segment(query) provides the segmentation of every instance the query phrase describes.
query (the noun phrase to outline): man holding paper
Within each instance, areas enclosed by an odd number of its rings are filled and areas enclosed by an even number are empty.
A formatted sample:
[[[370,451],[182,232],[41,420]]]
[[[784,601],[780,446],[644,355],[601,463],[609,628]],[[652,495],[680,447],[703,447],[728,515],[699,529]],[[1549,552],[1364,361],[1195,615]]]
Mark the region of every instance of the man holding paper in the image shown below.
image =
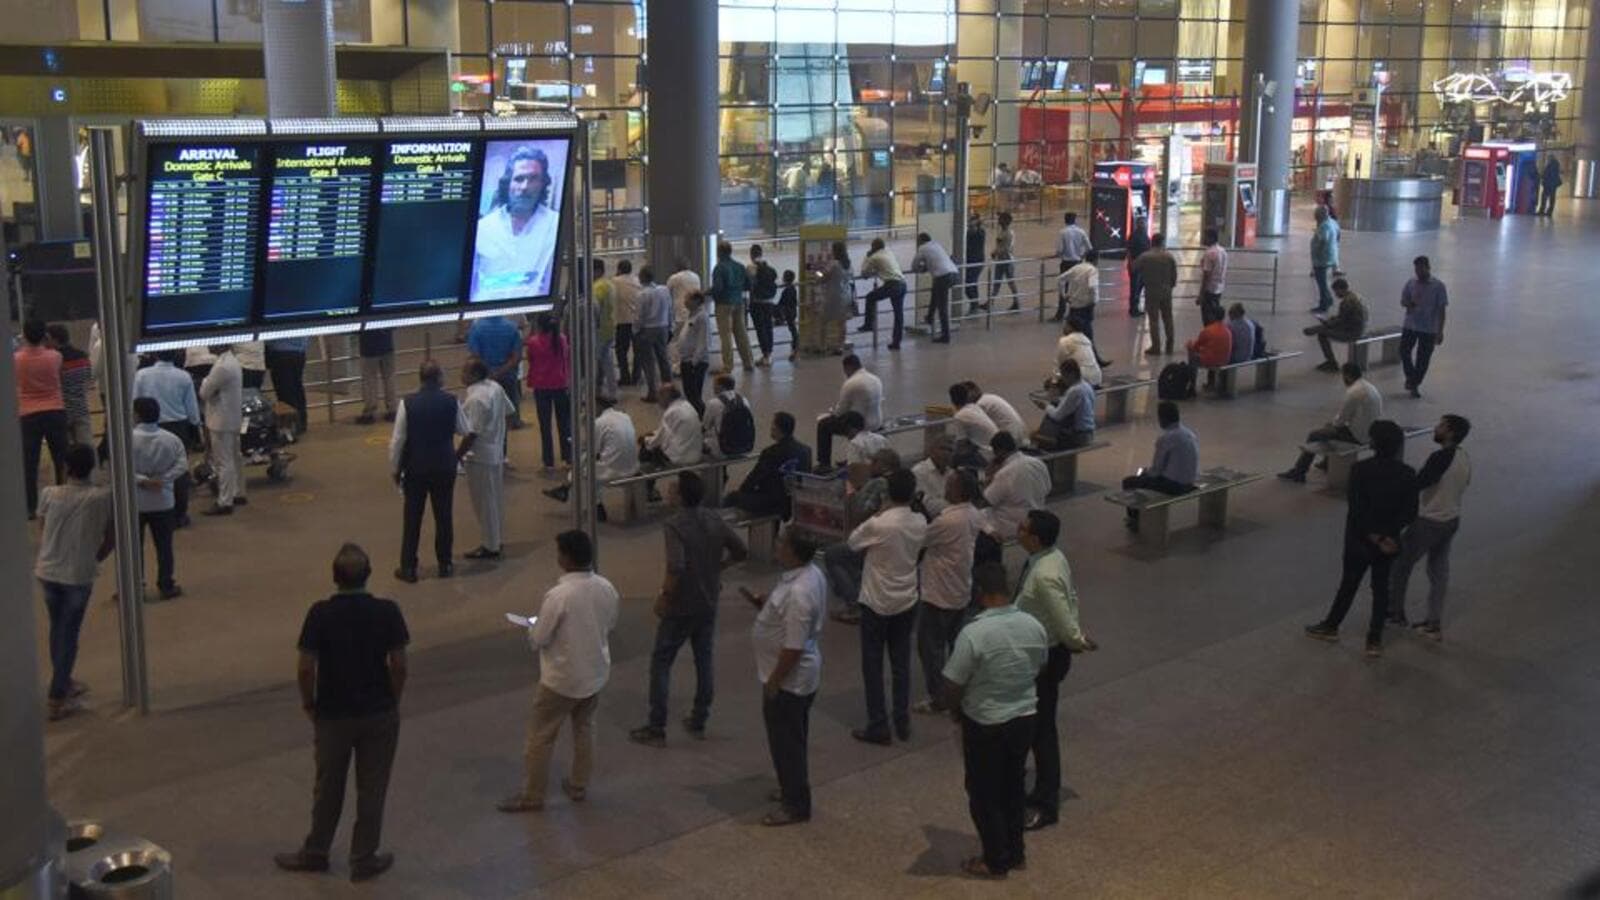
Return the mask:
[[[556,536],[558,564],[564,573],[546,595],[537,615],[526,622],[528,641],[540,658],[540,683],[536,692],[525,751],[525,781],[522,789],[500,801],[496,808],[507,814],[542,810],[551,752],[564,720],[572,721],[574,752],[571,776],[562,779],[562,790],[574,802],[584,801],[592,765],[593,747],[592,725],[599,693],[608,680],[610,667],[609,636],[618,622],[619,594],[608,580],[592,571],[593,547],[586,533],[572,529]],[[507,616],[520,625],[520,617]]]

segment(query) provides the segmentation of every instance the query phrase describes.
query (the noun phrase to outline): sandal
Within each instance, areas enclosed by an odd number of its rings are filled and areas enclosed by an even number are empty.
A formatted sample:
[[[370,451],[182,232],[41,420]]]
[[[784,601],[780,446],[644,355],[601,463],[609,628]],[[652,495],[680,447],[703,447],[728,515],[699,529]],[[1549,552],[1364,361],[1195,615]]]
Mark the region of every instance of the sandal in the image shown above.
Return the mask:
[[[1001,880],[1007,878],[1004,872],[996,873],[991,870],[979,855],[966,859],[961,865],[961,871],[968,877],[985,880]]]

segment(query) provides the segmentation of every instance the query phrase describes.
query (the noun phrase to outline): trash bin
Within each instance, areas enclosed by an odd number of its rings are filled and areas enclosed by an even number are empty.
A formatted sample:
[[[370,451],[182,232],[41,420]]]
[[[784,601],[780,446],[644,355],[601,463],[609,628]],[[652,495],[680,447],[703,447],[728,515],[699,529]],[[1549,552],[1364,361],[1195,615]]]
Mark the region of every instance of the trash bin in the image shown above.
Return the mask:
[[[162,848],[146,839],[109,834],[99,822],[77,821],[69,824],[67,839],[67,870],[70,899],[77,900],[170,900],[174,897],[171,855]]]

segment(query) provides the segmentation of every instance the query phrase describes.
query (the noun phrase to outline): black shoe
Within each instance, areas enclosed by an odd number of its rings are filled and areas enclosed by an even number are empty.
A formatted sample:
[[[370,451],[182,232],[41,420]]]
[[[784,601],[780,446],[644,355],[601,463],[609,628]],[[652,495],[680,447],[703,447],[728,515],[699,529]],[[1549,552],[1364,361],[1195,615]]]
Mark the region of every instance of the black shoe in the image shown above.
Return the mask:
[[[1366,644],[1364,652],[1365,657],[1370,658],[1380,658],[1382,655],[1382,650],[1381,643],[1369,640]]]
[[[395,421],[397,415],[395,411],[388,411],[383,417],[385,422],[391,423]],[[518,428],[523,427],[519,424],[513,425],[513,428]],[[392,862],[392,856],[391,858],[391,864]]]
[[[1144,314],[1142,309],[1134,308],[1129,310],[1129,314],[1130,318],[1138,318]]]
[[[1277,474],[1277,477],[1282,480],[1299,484],[1304,484],[1306,480],[1306,473],[1295,469],[1291,469]]]
[[[781,807],[769,813],[761,819],[761,825],[769,827],[779,827],[804,823],[809,821],[810,816],[794,812],[785,807]]]
[[[892,738],[887,734],[875,734],[871,733],[865,729],[853,729],[850,736],[859,741],[884,746],[888,746],[892,744]]]
[[[1017,301],[1013,301],[1008,311],[1017,311],[1021,308]]]
[[[1341,368],[1338,363],[1325,361],[1315,368],[1319,371],[1333,373],[1339,372]]]
[[[950,338],[947,336],[936,338],[931,339],[930,343],[941,344],[947,344],[950,342]]]
[[[249,501],[245,496],[236,496],[233,502],[233,506],[247,506]]]
[[[417,572],[413,569],[408,569],[404,567],[398,567],[393,574],[396,579],[406,583],[413,584],[418,583],[418,577]]]
[[[1309,637],[1326,642],[1337,642],[1338,638],[1338,630],[1322,623],[1305,626],[1305,632]]]
[[[230,506],[223,506],[217,505],[205,510],[202,514],[206,516],[224,516],[233,514],[233,508]]]
[[[454,571],[454,567],[452,562],[441,562],[438,567],[438,577],[443,578],[448,578],[452,576]]]
[[[630,731],[628,736],[630,741],[656,748],[665,748],[666,742],[664,730],[650,726],[644,726]]]
[[[393,854],[385,852],[379,852],[360,860],[352,861],[351,865],[350,878],[351,882],[361,882],[373,879],[387,871],[393,866],[394,860]]]
[[[866,324],[857,328],[855,332],[859,334],[866,333],[871,333],[875,330],[875,326],[871,324]]]
[[[546,496],[563,503],[568,501],[570,490],[569,486],[564,485],[543,490],[542,493]]]
[[[683,728],[694,738],[702,741],[706,739],[706,730],[704,722],[698,722],[691,717],[685,717],[682,721]]]
[[[501,551],[495,551],[491,550],[481,546],[464,554],[464,558],[476,560],[491,560],[500,559],[502,555]]]
[[[900,343],[892,343],[887,345],[887,349],[891,351],[896,351],[900,349]]]
[[[171,600],[176,599],[182,596],[184,592],[180,586],[175,584],[168,587],[158,589],[158,595],[161,600]]]
[[[894,727],[895,736],[902,742],[908,742],[911,738],[911,730],[910,721],[902,723],[897,723]]]
[[[1034,806],[1029,806],[1025,814],[1024,821],[1024,830],[1029,831],[1035,831],[1056,824],[1059,819],[1058,813],[1048,812],[1042,808]]]
[[[175,523],[175,527],[179,529],[190,527],[192,524],[192,518],[186,514],[176,519]]]
[[[325,855],[311,853],[304,850],[300,850],[292,852],[279,853],[274,856],[274,861],[280,869],[293,872],[327,872],[329,868],[329,858]]]
[[[1411,386],[1407,389],[1411,398],[1416,399],[1421,399],[1420,389],[1416,386]]]
[[[597,504],[596,509],[596,518],[598,522],[603,523],[607,522],[608,518],[606,509],[603,504]]]
[[[1115,362],[1112,360],[1107,359],[1103,360],[1097,360],[1097,364],[1102,368],[1106,368],[1111,366]]]

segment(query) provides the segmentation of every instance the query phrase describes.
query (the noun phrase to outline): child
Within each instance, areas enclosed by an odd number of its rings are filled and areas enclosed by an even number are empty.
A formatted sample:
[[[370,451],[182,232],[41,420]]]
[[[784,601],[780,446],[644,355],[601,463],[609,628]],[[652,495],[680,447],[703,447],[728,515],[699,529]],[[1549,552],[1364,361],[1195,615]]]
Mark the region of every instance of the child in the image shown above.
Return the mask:
[[[798,309],[798,297],[796,281],[796,273],[792,270],[786,269],[782,274],[783,285],[777,305],[779,313],[790,334],[791,344],[790,361],[797,360],[798,344],[797,317]]]

